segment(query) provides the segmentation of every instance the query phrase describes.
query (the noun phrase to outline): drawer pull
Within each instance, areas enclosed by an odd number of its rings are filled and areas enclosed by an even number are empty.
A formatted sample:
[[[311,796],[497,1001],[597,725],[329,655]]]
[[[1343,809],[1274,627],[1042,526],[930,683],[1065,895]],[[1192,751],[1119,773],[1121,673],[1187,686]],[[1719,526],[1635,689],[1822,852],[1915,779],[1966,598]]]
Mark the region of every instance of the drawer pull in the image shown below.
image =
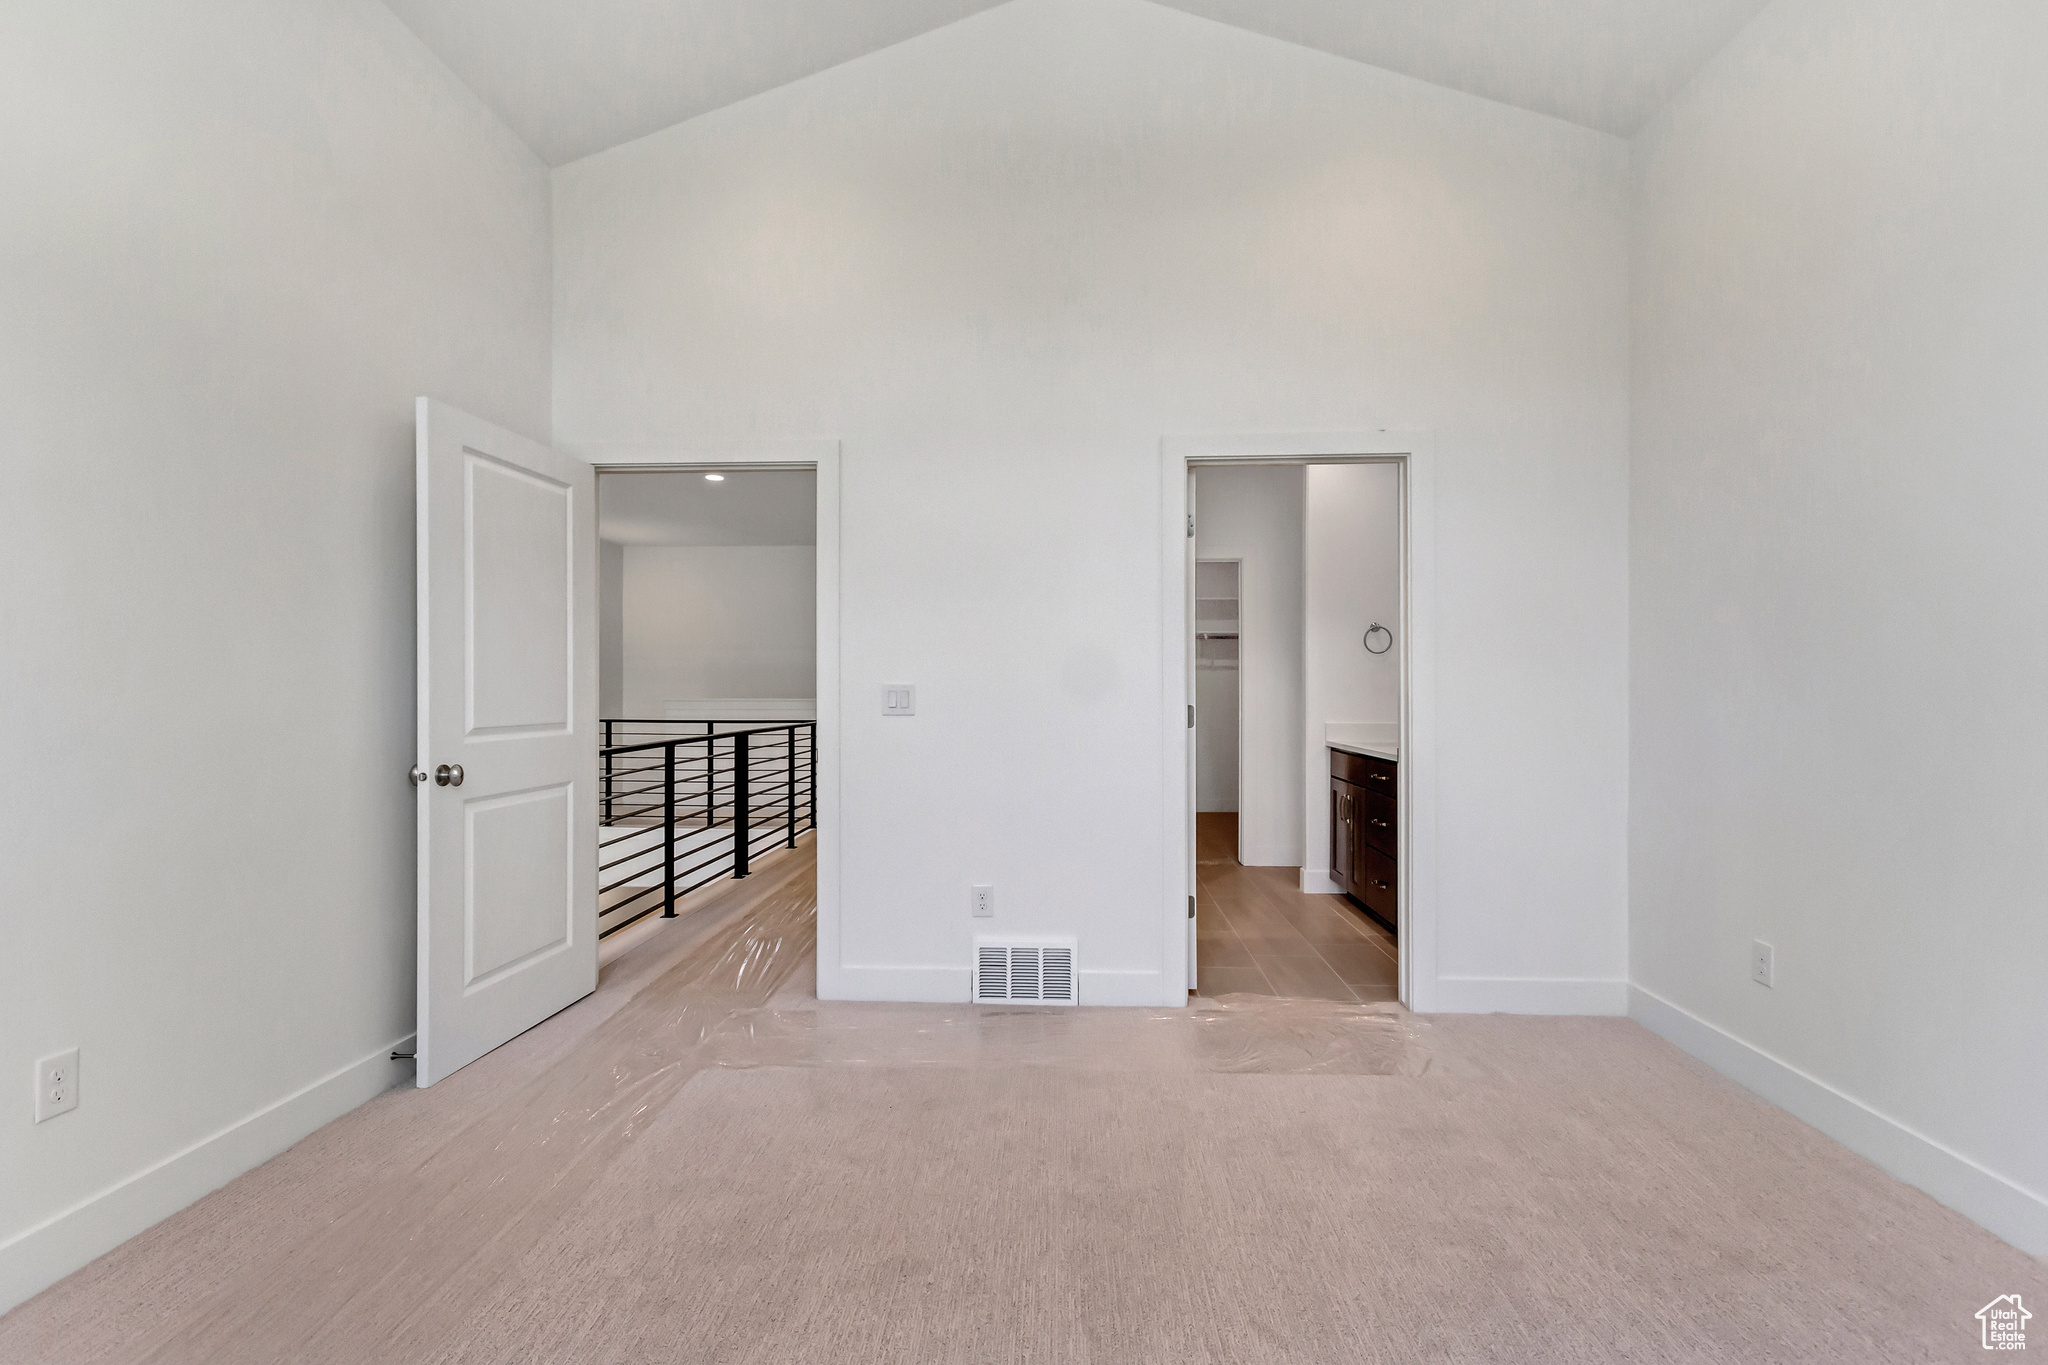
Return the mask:
[[[1390,884],[1382,880],[1373,880],[1370,885],[1379,889],[1391,889]]]
[[[1390,828],[1388,822],[1382,821],[1375,819],[1371,819],[1368,823],[1374,826],[1382,828]]]

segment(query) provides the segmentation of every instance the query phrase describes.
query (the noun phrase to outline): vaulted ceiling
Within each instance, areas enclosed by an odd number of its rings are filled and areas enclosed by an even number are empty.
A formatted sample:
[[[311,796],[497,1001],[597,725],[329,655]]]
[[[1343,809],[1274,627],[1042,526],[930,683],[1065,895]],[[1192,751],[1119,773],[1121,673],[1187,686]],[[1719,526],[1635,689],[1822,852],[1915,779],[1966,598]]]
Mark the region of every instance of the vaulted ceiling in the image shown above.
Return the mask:
[[[559,165],[826,69],[992,7],[990,0],[556,0],[385,0],[399,17],[551,165]],[[1769,0],[1165,0],[1174,9],[1616,134],[1630,136]]]

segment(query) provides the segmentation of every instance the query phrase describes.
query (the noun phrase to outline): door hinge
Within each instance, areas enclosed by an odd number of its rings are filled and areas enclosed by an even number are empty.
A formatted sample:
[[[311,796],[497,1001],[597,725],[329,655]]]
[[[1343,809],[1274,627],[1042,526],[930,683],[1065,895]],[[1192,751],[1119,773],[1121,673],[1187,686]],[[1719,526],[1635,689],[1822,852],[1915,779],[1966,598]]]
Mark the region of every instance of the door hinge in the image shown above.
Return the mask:
[[[1196,899],[1192,894],[1188,898],[1188,918],[1193,920],[1196,916]]]
[[[1191,729],[1195,728],[1195,708],[1191,703],[1187,708],[1187,728]]]
[[[1189,539],[1195,537],[1195,519],[1193,514],[1188,514],[1187,521],[1186,534]]]

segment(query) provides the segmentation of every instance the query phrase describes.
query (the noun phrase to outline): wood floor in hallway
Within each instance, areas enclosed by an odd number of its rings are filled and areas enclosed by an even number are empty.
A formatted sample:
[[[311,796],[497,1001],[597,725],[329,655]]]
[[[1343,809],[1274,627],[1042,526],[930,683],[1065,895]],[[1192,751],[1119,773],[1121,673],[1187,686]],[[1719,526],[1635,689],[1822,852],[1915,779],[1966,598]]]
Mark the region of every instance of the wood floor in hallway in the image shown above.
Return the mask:
[[[1380,1002],[1397,999],[1398,963],[1395,937],[1342,896],[1308,894],[1299,890],[1299,868],[1245,866],[1237,861],[1237,816],[1233,813],[1204,813],[1197,816],[1197,966],[1199,994],[1210,997],[1236,993],[1341,1001]]]

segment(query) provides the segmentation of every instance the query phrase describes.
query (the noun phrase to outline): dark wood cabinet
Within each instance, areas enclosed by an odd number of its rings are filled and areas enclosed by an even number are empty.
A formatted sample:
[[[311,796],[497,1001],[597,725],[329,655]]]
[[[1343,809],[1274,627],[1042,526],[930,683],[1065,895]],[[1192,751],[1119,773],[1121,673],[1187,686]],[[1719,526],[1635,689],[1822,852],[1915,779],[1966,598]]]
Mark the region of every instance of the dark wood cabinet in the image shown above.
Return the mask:
[[[1356,879],[1358,838],[1356,827],[1360,794],[1350,783],[1333,779],[1331,850],[1331,877],[1338,885],[1349,890]]]
[[[1398,769],[1394,762],[1331,749],[1331,809],[1330,876],[1336,884],[1363,909],[1398,934]]]

